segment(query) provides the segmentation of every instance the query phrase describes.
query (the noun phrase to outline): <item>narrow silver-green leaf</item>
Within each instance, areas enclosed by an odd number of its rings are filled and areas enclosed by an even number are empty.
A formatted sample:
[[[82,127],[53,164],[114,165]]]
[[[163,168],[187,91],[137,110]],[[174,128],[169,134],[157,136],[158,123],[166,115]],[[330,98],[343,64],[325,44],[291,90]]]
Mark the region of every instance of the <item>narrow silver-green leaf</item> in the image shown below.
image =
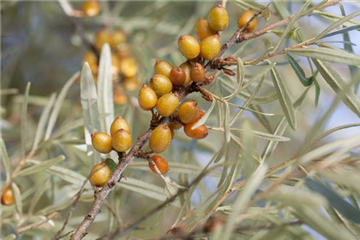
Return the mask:
[[[343,79],[331,66],[324,62],[316,59],[312,59],[324,79],[336,93],[342,96],[342,99],[346,106],[351,110],[358,116],[360,117],[360,103],[359,99],[353,91],[351,91],[351,88],[347,86],[346,82]]]
[[[50,177],[49,179],[41,183],[39,187],[37,189],[33,197],[32,197],[29,209],[29,214],[31,215],[34,211],[35,208],[38,202],[45,191],[48,191],[50,184]]]
[[[324,61],[338,63],[350,65],[360,65],[360,56],[348,52],[340,49],[322,48],[321,47],[319,48],[308,48],[294,49],[289,51],[293,53],[300,56],[307,57],[315,59],[323,60]]]
[[[5,143],[2,137],[0,135],[0,154],[2,161],[3,162],[6,176],[6,180],[8,180],[11,174],[11,167],[9,158]]]
[[[227,96],[223,98],[227,101],[229,101],[235,97],[241,91],[245,74],[245,71],[243,63],[241,59],[242,58],[237,58],[237,72],[236,76],[237,80],[237,85],[234,91],[228,96]]]
[[[22,203],[21,194],[19,187],[14,183],[11,184],[11,186],[14,194],[15,202],[15,206],[17,211],[21,216],[23,212],[23,207]]]
[[[287,120],[292,129],[295,130],[297,126],[296,118],[295,114],[295,110],[293,106],[289,92],[283,80],[278,72],[276,67],[270,70],[275,88],[278,94],[280,104]]]
[[[87,177],[84,176],[70,169],[57,166],[51,166],[50,168],[45,171],[49,172],[52,175],[56,176],[69,183],[74,184],[80,186],[82,186]],[[91,187],[89,183],[86,187]]]
[[[56,158],[41,162],[35,165],[24,169],[18,172],[17,176],[25,176],[33,174],[38,172],[43,171],[58,163],[62,162],[65,158],[65,156],[63,155],[61,155],[57,157]]]
[[[24,98],[22,105],[21,120],[21,154],[22,158],[24,158],[26,153],[27,135],[28,130],[27,127],[27,116],[28,102],[30,87],[30,82],[28,82],[26,88]]]
[[[242,125],[243,125],[243,133],[241,136],[241,143],[243,147],[242,146],[240,154],[241,152],[242,175],[246,178],[248,178],[255,171],[258,164],[253,155],[253,151],[255,150],[256,143],[251,125],[249,121],[245,120]]]
[[[197,123],[192,126],[192,129],[194,129],[204,124],[205,124],[205,123],[209,117],[215,106],[216,101],[217,100],[213,99],[212,103],[208,110],[206,111],[204,115]]]
[[[294,71],[298,77],[300,81],[305,87],[310,86],[313,82],[313,78],[311,78],[307,79],[304,71],[298,63],[290,54],[286,53],[287,56],[290,64]]]

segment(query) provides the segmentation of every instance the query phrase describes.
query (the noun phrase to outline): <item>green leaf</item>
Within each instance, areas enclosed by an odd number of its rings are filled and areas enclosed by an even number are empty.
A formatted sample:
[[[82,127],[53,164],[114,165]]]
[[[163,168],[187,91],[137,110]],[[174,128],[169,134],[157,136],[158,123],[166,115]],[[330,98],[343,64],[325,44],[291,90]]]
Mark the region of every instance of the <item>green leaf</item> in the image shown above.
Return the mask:
[[[1,240],[12,240],[16,239],[16,235],[15,234],[11,234],[5,237],[1,238]]]
[[[245,0],[247,1],[241,0],[236,0],[235,3],[239,5],[241,8],[245,10],[252,9],[256,12],[260,11],[261,9],[265,7],[265,6],[256,2],[252,0]],[[262,12],[261,16],[264,17],[265,21],[269,21],[271,17],[271,13],[269,8],[268,7]]]
[[[304,70],[301,67],[295,59],[288,53],[286,53],[287,56],[290,64],[294,71],[298,77],[301,83],[306,87],[310,86],[313,82],[314,77],[306,78]]]
[[[317,107],[319,102],[321,90],[320,86],[317,80],[315,78],[314,82],[315,88],[315,106]]]
[[[243,82],[244,78],[245,72],[244,66],[242,60],[239,58],[237,58],[237,75],[236,73],[237,81],[237,86],[234,91],[233,93],[232,93],[228,96],[227,96],[223,98],[227,101],[229,101],[235,97],[242,89]]]
[[[30,87],[31,83],[27,83],[23,102],[22,106],[21,117],[21,154],[22,158],[24,158],[26,153],[27,135],[28,130],[27,127],[27,116],[28,102]]]
[[[241,137],[241,144],[243,147],[241,148],[240,157],[242,165],[242,172],[245,178],[247,178],[252,174],[253,174],[257,167],[258,163],[253,154],[253,152],[255,149],[256,143],[251,125],[249,121],[245,120],[243,123],[243,129],[244,129],[243,133]]]
[[[66,96],[71,87],[78,77],[79,75],[79,73],[77,72],[69,79],[61,90],[57,98],[53,109],[50,116],[47,129],[45,135],[45,140],[47,140],[49,139],[56,122],[58,116]]]
[[[300,29],[300,27],[296,27],[292,29],[291,29],[285,37],[285,39],[291,39],[296,40],[297,38],[298,32]],[[269,32],[274,34],[278,36],[279,37],[280,37],[284,34],[284,30],[270,30]]]
[[[117,165],[114,161],[113,159],[109,158],[108,158],[104,161],[109,168],[110,168],[111,172],[115,172],[113,171],[115,170]]]
[[[319,60],[313,59],[313,61],[319,71],[325,80],[335,92],[341,96],[343,101],[348,108],[353,111],[356,115],[360,117],[360,102],[358,98],[342,78],[335,70],[326,63]]]
[[[17,211],[21,216],[23,212],[23,207],[22,202],[20,189],[18,187],[15,183],[12,183],[11,186],[14,194],[15,202],[15,206]]]
[[[295,114],[295,110],[291,101],[291,98],[287,88],[283,80],[278,72],[276,67],[275,67],[270,71],[271,73],[274,85],[279,97],[279,101],[286,118],[289,124],[293,130],[295,130],[297,126],[296,118]]]
[[[64,155],[61,155],[57,157],[46,161],[40,162],[33,166],[23,169],[22,170],[18,172],[17,176],[25,176],[40,172],[45,170],[56,164],[61,162],[64,161],[65,157]]]
[[[0,135],[0,154],[2,161],[3,162],[6,176],[6,180],[8,180],[10,178],[11,172],[11,167],[9,158],[5,143],[2,137]]]
[[[215,106],[216,101],[217,100],[213,99],[212,103],[208,110],[207,110],[202,118],[195,124],[194,125],[191,129],[194,129],[206,123],[206,122],[209,117]]]
[[[353,54],[343,50],[326,48],[300,48],[302,49],[297,49],[289,50],[290,52],[300,56],[308,57],[310,58],[322,60],[329,62],[340,63],[350,65],[360,65],[360,56]]]
[[[32,214],[36,206],[36,205],[40,199],[44,192],[48,191],[48,190],[50,186],[50,179],[47,180],[42,183],[41,183],[31,200],[30,207],[29,206],[29,211],[30,215]]]
[[[265,199],[277,202],[278,203],[283,204],[287,206],[292,206],[296,207],[309,206],[319,207],[326,206],[328,205],[328,201],[322,196],[316,192],[312,193],[307,192],[303,192],[299,193],[291,191],[288,191],[284,189],[285,190],[280,190],[272,192],[265,197]]]
[[[327,187],[307,177],[305,182],[307,187],[312,191],[319,194],[323,195],[329,201],[330,205],[343,215],[345,217],[354,222],[358,224],[360,224],[360,211],[359,211],[354,207],[346,201],[343,199],[336,193]]]
[[[347,27],[343,29],[332,32],[327,34],[320,39],[322,39],[334,36],[340,34],[344,34],[354,30],[360,30],[360,25],[354,25],[356,26]]]
[[[85,180],[88,178],[70,169],[57,166],[51,166],[50,168],[45,171],[49,172],[52,175],[58,177],[63,180],[71,184],[76,184],[74,185],[82,186]],[[91,188],[91,186],[89,182],[87,186],[87,188]]]

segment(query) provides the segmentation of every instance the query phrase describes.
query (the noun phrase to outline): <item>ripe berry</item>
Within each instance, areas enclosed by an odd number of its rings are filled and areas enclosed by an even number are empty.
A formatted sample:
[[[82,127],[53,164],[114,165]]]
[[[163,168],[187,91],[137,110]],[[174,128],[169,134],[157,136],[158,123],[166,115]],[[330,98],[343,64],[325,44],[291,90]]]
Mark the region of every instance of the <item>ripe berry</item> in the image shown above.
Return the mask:
[[[114,94],[114,102],[117,104],[121,105],[126,103],[127,101],[127,96],[121,91],[115,91]]]
[[[95,165],[94,166],[91,171],[90,182],[92,186],[99,187],[103,187],[109,179],[111,176],[111,170],[104,161]]]
[[[133,91],[138,89],[140,85],[139,77],[135,76],[130,78],[125,78],[123,82],[123,86],[125,90],[129,91]]]
[[[132,132],[130,131],[130,127],[124,118],[120,116],[118,116],[112,123],[110,129],[111,135],[113,136],[115,132],[121,129],[123,129],[127,131],[128,133]]]
[[[197,40],[193,37],[189,35],[183,35],[179,37],[178,42],[178,46],[180,51],[185,58],[189,59],[193,59],[197,57],[199,55],[200,51],[200,45]]]
[[[128,78],[133,77],[137,74],[138,70],[138,66],[136,62],[133,58],[127,57],[129,58],[122,59],[119,64],[120,72],[122,74],[126,77]]]
[[[101,29],[95,34],[94,45],[96,49],[96,50],[100,52],[102,47],[105,43],[109,42],[109,35],[105,29]]]
[[[154,108],[155,107],[158,100],[158,98],[156,94],[152,88],[147,85],[143,85],[139,93],[139,95],[138,99],[140,107],[144,110],[150,110]]]
[[[1,196],[1,204],[5,206],[8,206],[14,204],[15,200],[14,193],[11,185],[7,185],[2,191]],[[19,188],[19,185],[18,186]]]
[[[245,26],[250,19],[254,16],[254,12],[250,9],[243,12],[238,19],[238,27],[241,28]],[[245,30],[249,32],[256,30],[258,23],[258,19],[256,18],[254,18],[246,28]]]
[[[120,60],[117,55],[113,54],[111,54],[111,58],[112,70],[112,75],[113,73],[112,79],[117,79],[118,77],[119,72],[120,74]]]
[[[178,130],[182,128],[183,126],[181,123],[177,122],[169,122],[168,125],[170,129]]]
[[[184,70],[180,67],[175,67],[171,70],[170,75],[170,79],[174,85],[179,86],[183,85],[185,83],[186,79],[186,74]]]
[[[126,34],[125,36],[124,32],[118,30],[113,32],[109,35],[109,44],[111,48],[115,48],[122,44],[126,41]]]
[[[92,140],[92,144],[95,150],[101,153],[102,153],[106,154],[111,152],[112,148],[112,137],[105,133],[99,132],[91,135]]]
[[[221,4],[218,4],[211,9],[208,16],[208,19],[210,27],[216,31],[221,31],[227,28],[227,27],[229,23],[229,19],[227,11]]]
[[[170,128],[166,125],[162,124],[158,126],[157,126],[152,133],[149,140],[149,146],[152,151],[156,153],[160,153],[166,150],[166,149],[169,145],[172,139],[171,138],[171,133]]]
[[[154,70],[156,74],[161,74],[167,77],[168,78],[170,78],[170,73],[172,69],[173,68],[171,64],[165,61],[162,61],[156,60],[156,62],[154,66]]]
[[[208,37],[216,34],[216,31],[211,28],[208,21],[205,19],[199,18],[196,24],[196,25],[195,29],[198,37],[200,40],[201,41],[206,38]]]
[[[203,67],[200,63],[197,63],[193,64],[190,74],[191,80],[195,82],[203,82],[205,79],[205,71]]]
[[[186,77],[185,84],[189,84],[191,82],[191,78],[190,75],[192,67],[190,63],[187,61],[185,62],[180,65],[180,69],[181,67],[184,71],[186,75]]]
[[[221,41],[218,35],[213,35],[203,40],[201,44],[201,56],[205,58],[207,60],[212,60],[217,57],[220,52],[221,48]]]
[[[159,114],[164,117],[167,117],[173,114],[176,110],[178,106],[179,102],[179,98],[173,93],[168,93],[159,98],[159,99],[157,102],[156,107]]]
[[[208,134],[208,130],[206,126],[204,124],[194,129],[191,129],[201,118],[204,114],[204,112],[200,112],[200,117],[195,121],[191,123],[185,125],[184,127],[184,131],[187,136],[194,139],[204,139]]]
[[[161,74],[156,74],[151,78],[150,83],[150,85],[155,92],[158,96],[161,96],[170,92],[171,92],[173,86],[171,80],[167,77]]]
[[[85,16],[89,17],[93,17],[97,15],[100,11],[100,5],[99,1],[85,1],[82,6],[82,10]]]
[[[123,129],[120,129],[113,134],[112,139],[112,147],[118,152],[124,152],[128,150],[131,146],[132,142],[132,138],[130,133],[127,131]]]
[[[97,57],[95,53],[91,51],[87,51],[89,52],[86,52],[83,58],[83,63],[87,62],[90,66],[94,65],[98,65],[98,61]]]
[[[152,163],[150,160],[149,163],[149,167],[151,170],[153,172],[157,174],[157,172],[154,166],[154,163],[158,169],[159,170],[161,174],[166,174],[168,172],[169,168],[168,162],[160,156],[159,155],[155,155],[151,157]]]
[[[191,123],[198,119],[200,114],[200,110],[198,105],[195,100],[190,100],[192,101],[189,101],[182,103],[179,109],[179,115],[178,115],[181,122],[185,124]]]

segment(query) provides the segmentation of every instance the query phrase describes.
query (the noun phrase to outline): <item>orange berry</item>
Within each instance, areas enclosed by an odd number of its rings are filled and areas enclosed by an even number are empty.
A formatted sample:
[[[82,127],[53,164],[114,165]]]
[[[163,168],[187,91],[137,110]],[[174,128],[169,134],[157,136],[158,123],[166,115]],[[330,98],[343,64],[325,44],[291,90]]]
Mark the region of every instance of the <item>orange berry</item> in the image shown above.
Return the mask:
[[[132,142],[132,138],[129,132],[123,129],[120,129],[113,134],[112,139],[112,147],[118,152],[124,152],[128,150],[131,146]]]
[[[13,190],[11,185],[7,185],[2,191],[1,196],[1,204],[5,206],[9,206],[15,203],[15,198]],[[19,188],[19,185],[18,186]]]
[[[179,115],[178,115],[181,122],[185,124],[191,123],[198,119],[200,114],[200,110],[198,105],[195,100],[190,100],[192,101],[183,102],[179,108]]]
[[[150,160],[149,163],[149,167],[151,170],[153,172],[157,174],[157,172],[154,166],[154,163],[158,169],[159,170],[161,174],[166,174],[168,172],[169,168],[168,162],[160,156],[159,155],[155,155],[151,157],[152,163]]]
[[[108,32],[104,29],[101,29],[95,34],[94,45],[96,49],[96,50],[100,52],[102,47],[105,43],[109,42],[109,36]]]
[[[184,127],[184,131],[187,136],[194,139],[204,139],[208,134],[208,130],[206,126],[204,124],[194,129],[191,129],[202,117],[204,114],[203,110],[202,112],[201,110],[199,118],[193,122],[185,125]]]
[[[238,24],[237,22],[239,28],[241,28],[245,26],[250,19],[254,16],[254,12],[250,9],[245,11],[239,16],[238,20]],[[259,19],[255,18],[250,23],[246,28],[246,29],[248,32],[252,32],[252,31],[256,30],[258,24],[258,20]]]
[[[136,62],[133,58],[124,58],[126,59],[122,59],[119,64],[120,72],[122,74],[126,77],[128,78],[133,77],[137,74],[138,70],[138,66]]]
[[[98,132],[91,135],[92,140],[92,144],[95,150],[101,153],[102,153],[106,154],[111,152],[112,151],[112,147],[111,143],[112,141],[112,137],[106,133]]]
[[[147,85],[143,85],[139,93],[139,95],[138,99],[140,107],[144,110],[150,110],[154,108],[155,107],[158,100],[158,98],[156,94],[152,88]]]
[[[183,85],[185,83],[186,79],[186,74],[184,70],[180,67],[175,67],[171,70],[170,75],[170,79],[174,85],[179,86]]]
[[[171,136],[171,131],[169,127],[166,125],[162,124],[158,126],[157,126],[152,133],[149,140],[149,146],[152,151],[156,153],[160,153],[166,150],[166,149],[169,145],[170,144],[172,139]]]
[[[191,80],[195,82],[203,82],[205,79],[205,71],[203,67],[200,63],[197,63],[193,64],[190,74]]]
[[[125,43],[126,39],[126,34],[125,36],[124,32],[118,30],[113,32],[109,35],[109,44],[111,48],[115,48],[124,43]]]
[[[171,64],[165,61],[162,61],[156,60],[156,62],[154,66],[154,70],[156,74],[160,74],[166,76],[168,78],[170,78],[170,73],[172,69],[173,68]]]
[[[220,52],[221,48],[221,41],[218,35],[215,35],[208,37],[202,41],[201,46],[201,56],[207,60],[212,60],[217,57]]]
[[[211,9],[208,16],[208,19],[210,27],[216,31],[222,31],[226,29],[229,23],[229,17],[226,9],[220,4],[218,4]]]
[[[197,57],[199,55],[200,51],[200,45],[197,40],[193,37],[189,35],[183,35],[179,37],[178,42],[178,47],[183,56],[188,59],[193,59]]]
[[[101,9],[99,1],[85,1],[82,6],[82,10],[85,16],[89,17],[93,17],[99,14],[99,13]]]
[[[151,78],[150,83],[150,85],[155,92],[158,96],[161,96],[170,92],[171,92],[173,86],[171,80],[167,77],[161,74],[156,74]]]
[[[216,34],[216,31],[211,28],[207,20],[201,18],[197,21],[195,29],[198,37],[200,40],[201,41],[206,38],[208,37]]]
[[[91,175],[89,179],[90,182],[92,186],[99,187],[103,187],[111,177],[111,170],[104,161],[95,165],[94,166],[91,171]]]
[[[184,71],[186,75],[186,77],[185,84],[189,84],[191,82],[191,78],[190,75],[192,67],[190,63],[187,61],[185,62],[180,65],[180,69],[181,67]]]
[[[123,117],[119,116],[112,122],[110,129],[111,135],[113,136],[115,132],[121,129],[123,129],[130,133],[131,133],[129,124],[126,121]]]
[[[178,96],[173,93],[167,93],[159,98],[156,105],[157,110],[160,115],[164,117],[167,117],[171,115],[175,112],[177,108],[179,103],[179,99]]]
[[[83,63],[87,62],[90,66],[95,65],[97,66],[98,64],[98,59],[95,53],[91,51],[89,51],[85,53],[83,59]]]

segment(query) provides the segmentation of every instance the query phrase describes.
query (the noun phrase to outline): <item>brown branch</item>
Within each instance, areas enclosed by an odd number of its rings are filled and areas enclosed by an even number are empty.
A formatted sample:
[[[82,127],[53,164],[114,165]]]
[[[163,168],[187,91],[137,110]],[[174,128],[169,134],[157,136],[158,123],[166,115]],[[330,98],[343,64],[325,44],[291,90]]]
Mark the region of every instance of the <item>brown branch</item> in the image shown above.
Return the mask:
[[[46,218],[40,221],[29,225],[28,225],[18,229],[18,233],[20,234],[26,231],[37,228],[38,227],[45,223],[46,223],[50,220],[58,216],[59,214],[59,212],[54,212],[52,213],[45,217]]]

